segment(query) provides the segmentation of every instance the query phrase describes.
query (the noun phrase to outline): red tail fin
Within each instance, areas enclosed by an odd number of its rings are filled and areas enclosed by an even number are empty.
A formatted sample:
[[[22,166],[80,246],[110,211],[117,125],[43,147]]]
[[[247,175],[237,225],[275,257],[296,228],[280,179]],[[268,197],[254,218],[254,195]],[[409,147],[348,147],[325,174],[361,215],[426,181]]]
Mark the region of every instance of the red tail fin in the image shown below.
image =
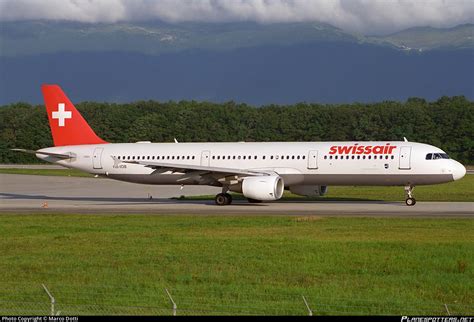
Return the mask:
[[[55,146],[92,144],[102,144],[107,143],[97,136],[58,85],[42,85],[42,91],[48,116],[50,126]]]

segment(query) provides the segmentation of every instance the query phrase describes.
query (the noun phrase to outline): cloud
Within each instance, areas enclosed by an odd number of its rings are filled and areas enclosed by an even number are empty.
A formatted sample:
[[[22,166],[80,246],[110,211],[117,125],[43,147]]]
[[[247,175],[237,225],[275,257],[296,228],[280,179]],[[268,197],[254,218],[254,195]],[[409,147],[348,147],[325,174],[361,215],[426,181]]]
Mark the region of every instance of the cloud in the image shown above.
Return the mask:
[[[76,21],[90,23],[109,23],[127,21],[138,21],[156,19],[177,23],[186,21],[203,22],[222,22],[253,21],[262,23],[319,21],[331,24],[346,30],[360,32],[368,34],[389,32],[416,26],[448,27],[463,23],[474,23],[474,1],[470,0],[309,0],[41,0],[0,0],[0,21],[35,20],[39,19]]]

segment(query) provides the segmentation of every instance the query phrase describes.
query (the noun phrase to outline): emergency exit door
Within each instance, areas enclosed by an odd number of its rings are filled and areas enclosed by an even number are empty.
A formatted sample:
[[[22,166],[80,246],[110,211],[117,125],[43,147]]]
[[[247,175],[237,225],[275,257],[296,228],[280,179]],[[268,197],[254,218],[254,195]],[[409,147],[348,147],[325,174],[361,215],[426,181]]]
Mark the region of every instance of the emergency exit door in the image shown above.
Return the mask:
[[[210,164],[210,151],[208,150],[203,150],[201,154],[201,160],[200,165],[203,166],[209,166]]]

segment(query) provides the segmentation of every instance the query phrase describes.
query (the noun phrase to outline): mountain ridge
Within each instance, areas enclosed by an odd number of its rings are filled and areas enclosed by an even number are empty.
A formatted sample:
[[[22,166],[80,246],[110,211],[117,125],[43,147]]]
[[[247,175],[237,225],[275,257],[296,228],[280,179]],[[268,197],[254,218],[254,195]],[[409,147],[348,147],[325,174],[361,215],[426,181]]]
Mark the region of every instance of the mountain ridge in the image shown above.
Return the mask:
[[[155,55],[168,52],[177,52],[190,49],[227,50],[265,45],[292,45],[302,43],[313,43],[330,41],[380,45],[402,50],[426,50],[439,49],[474,48],[474,24],[465,24],[445,29],[426,27],[411,28],[384,36],[366,36],[361,34],[348,32],[328,24],[312,22],[308,23],[279,23],[269,24],[247,23],[189,23],[171,24],[159,21],[135,23],[91,24],[71,22],[37,21],[26,21],[22,22],[0,22],[0,41],[1,47],[0,56],[15,56],[68,51],[129,51]]]

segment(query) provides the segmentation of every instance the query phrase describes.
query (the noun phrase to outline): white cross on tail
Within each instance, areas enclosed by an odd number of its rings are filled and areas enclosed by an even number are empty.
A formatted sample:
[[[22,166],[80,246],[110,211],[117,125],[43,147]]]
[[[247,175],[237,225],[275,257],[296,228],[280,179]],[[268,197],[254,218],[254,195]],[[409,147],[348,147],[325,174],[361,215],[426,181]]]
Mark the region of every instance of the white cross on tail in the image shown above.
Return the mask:
[[[58,123],[59,127],[61,127],[65,126],[65,119],[69,119],[72,118],[72,112],[70,111],[65,111],[65,104],[63,103],[59,103],[58,106],[58,111],[53,111],[52,114],[52,118],[54,119],[58,119],[59,122]]]

